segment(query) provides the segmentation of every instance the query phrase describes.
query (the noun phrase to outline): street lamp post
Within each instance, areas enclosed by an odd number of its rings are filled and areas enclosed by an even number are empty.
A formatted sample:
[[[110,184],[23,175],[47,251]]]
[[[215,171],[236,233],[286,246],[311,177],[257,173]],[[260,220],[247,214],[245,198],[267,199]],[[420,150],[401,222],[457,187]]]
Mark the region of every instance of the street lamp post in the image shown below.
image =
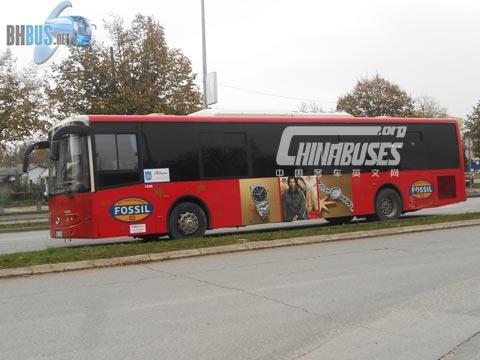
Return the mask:
[[[201,4],[202,26],[202,46],[203,68],[203,108],[206,109],[208,108],[207,101],[207,71],[206,50],[206,46],[205,25],[205,19],[204,0],[201,0]]]

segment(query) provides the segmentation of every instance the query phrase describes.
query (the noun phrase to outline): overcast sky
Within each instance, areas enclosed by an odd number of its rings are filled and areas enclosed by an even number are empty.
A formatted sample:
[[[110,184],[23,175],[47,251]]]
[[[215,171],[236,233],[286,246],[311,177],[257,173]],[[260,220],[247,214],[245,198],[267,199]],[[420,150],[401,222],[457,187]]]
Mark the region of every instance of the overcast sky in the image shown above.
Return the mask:
[[[378,74],[401,87],[413,97],[428,95],[447,108],[451,116],[464,117],[480,99],[480,0],[403,0],[399,1],[371,0],[337,0],[333,1],[307,0],[288,1],[284,0],[205,0],[208,72],[218,72],[218,102],[213,108],[248,110],[298,110],[301,102],[314,102],[326,110],[334,110],[337,99],[352,90],[358,80]],[[179,49],[192,61],[193,71],[198,74],[200,90],[202,73],[201,0],[137,0],[130,2],[113,1],[71,0],[73,5],[69,13],[85,16],[98,26],[93,36],[106,41],[102,22],[112,14],[122,16],[128,24],[135,13],[154,16],[164,28],[168,45]],[[60,1],[48,0],[12,2],[2,6],[0,17],[0,52],[6,49],[6,24],[42,24],[47,16]],[[32,62],[33,48],[12,46],[12,50],[22,62]],[[58,51],[53,61],[62,55]]]

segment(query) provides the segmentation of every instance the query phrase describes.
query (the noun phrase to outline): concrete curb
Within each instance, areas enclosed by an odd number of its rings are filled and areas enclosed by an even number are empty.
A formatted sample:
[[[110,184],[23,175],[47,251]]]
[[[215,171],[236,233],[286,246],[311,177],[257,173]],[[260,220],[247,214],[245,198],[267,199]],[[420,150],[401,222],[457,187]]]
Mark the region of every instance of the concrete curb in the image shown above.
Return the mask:
[[[230,253],[290,246],[312,244],[326,242],[359,239],[390,235],[454,228],[480,225],[480,219],[472,220],[403,227],[329,235],[322,235],[266,241],[250,242],[246,240],[242,243],[237,244],[203,248],[160,253],[139,255],[126,257],[92,260],[64,263],[41,265],[27,267],[7,269],[0,269],[0,278],[7,278],[36,275],[51,273],[60,272],[129,265],[186,258],[209,255]]]
[[[473,198],[480,197],[480,191],[474,190],[476,191],[467,191],[467,197],[469,198]]]

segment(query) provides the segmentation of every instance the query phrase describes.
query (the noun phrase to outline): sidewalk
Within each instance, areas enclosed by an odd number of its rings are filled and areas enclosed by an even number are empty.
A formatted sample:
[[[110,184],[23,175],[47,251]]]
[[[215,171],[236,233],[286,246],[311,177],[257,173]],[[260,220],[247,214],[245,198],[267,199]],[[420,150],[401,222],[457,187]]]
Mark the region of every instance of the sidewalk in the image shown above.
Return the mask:
[[[35,206],[20,206],[16,207],[12,206],[0,206],[0,225],[12,225],[19,224],[18,229],[0,229],[0,232],[7,232],[26,231],[20,224],[44,223],[48,222],[49,217],[48,206],[46,205],[39,206],[33,205]],[[41,229],[47,229],[49,226],[41,226]]]
[[[384,229],[327,235],[319,235],[296,238],[280,239],[276,240],[247,242],[236,244],[166,252],[131,256],[59,263],[4,269],[0,269],[0,279],[23,276],[28,276],[59,272],[84,270],[89,269],[131,265],[170,260],[203,256],[217,254],[222,254],[274,248],[322,243],[327,242],[357,239],[366,239],[374,237],[444,229],[451,229],[468,226],[480,226],[480,219],[472,220],[443,223]]]
[[[471,189],[467,188],[467,197],[479,197],[480,195],[480,189],[478,188],[474,188],[470,190]]]
[[[21,206],[2,206],[4,205],[0,206],[0,216],[2,215],[6,215],[18,213],[33,212],[48,212],[48,205],[43,205]]]
[[[49,213],[45,211],[40,213],[30,214],[26,214],[16,213],[12,215],[6,215],[0,216],[0,225],[24,224],[27,223],[41,223],[48,222],[49,217]]]

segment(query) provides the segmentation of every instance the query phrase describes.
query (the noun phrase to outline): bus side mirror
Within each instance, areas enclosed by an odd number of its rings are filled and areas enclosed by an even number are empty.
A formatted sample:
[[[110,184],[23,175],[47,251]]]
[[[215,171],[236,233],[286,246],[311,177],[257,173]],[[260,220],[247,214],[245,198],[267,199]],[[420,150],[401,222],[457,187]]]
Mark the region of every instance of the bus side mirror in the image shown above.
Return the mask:
[[[50,149],[50,159],[55,161],[59,159],[60,147],[60,143],[58,140],[54,140],[51,142]]]

